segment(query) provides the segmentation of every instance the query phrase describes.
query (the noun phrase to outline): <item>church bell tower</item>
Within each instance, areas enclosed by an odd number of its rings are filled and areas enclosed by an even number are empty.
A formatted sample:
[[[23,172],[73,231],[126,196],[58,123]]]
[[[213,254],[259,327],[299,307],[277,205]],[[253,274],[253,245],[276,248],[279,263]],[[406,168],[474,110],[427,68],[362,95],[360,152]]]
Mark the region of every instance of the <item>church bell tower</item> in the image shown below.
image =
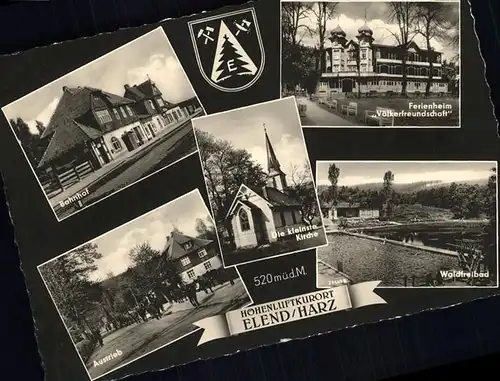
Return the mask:
[[[264,123],[265,140],[266,144],[267,162],[268,177],[267,178],[267,186],[272,187],[282,192],[286,192],[288,187],[286,180],[286,174],[281,170],[280,165],[273,148],[268,135]]]

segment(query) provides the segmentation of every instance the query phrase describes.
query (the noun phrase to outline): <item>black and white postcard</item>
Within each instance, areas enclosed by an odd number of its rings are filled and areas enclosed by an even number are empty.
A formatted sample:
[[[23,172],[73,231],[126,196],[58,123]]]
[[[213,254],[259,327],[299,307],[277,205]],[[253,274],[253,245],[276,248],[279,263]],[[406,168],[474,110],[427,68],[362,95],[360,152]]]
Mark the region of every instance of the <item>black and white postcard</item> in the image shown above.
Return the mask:
[[[162,28],[157,28],[141,37],[62,77],[2,108],[22,150],[56,216],[59,221],[166,167],[171,165],[194,153],[196,148],[191,119],[205,113],[195,93]]]
[[[5,73],[0,90],[0,168],[32,312],[36,338],[47,381],[89,380],[109,381],[296,339],[499,295],[497,170],[500,143],[469,1],[456,1],[297,1],[261,0],[181,18],[52,45],[0,57],[0,73]]]
[[[296,94],[303,126],[312,127],[460,127],[460,2],[456,0],[426,1],[331,1],[323,2],[282,0],[282,92],[284,96]]]
[[[194,119],[193,123],[206,184],[221,246],[225,267],[318,247],[326,244],[326,236],[322,221],[310,164],[294,97],[290,97],[280,100],[272,101]]]
[[[224,269],[212,217],[197,189],[39,266],[39,271],[80,357],[92,380],[138,359],[195,331],[197,321],[241,307],[251,303],[244,285],[235,269]]]
[[[420,162],[374,162],[318,161],[317,166],[317,182],[322,212],[328,234],[329,246],[318,249],[318,268],[324,268],[323,272],[355,283],[370,280],[381,280],[381,287],[498,287],[497,204],[497,163],[480,161]]]

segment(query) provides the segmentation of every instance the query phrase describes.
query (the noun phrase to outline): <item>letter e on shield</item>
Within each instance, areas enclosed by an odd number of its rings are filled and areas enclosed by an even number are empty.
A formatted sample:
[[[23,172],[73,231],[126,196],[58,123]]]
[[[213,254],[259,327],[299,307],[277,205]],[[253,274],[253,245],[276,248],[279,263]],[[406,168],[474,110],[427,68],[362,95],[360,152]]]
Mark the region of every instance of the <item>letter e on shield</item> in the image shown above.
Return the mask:
[[[265,53],[254,7],[246,9],[200,19],[188,23],[190,33],[198,66],[203,77],[209,84],[220,91],[229,92],[236,92],[244,90],[252,86],[260,77],[264,68],[265,60]]]

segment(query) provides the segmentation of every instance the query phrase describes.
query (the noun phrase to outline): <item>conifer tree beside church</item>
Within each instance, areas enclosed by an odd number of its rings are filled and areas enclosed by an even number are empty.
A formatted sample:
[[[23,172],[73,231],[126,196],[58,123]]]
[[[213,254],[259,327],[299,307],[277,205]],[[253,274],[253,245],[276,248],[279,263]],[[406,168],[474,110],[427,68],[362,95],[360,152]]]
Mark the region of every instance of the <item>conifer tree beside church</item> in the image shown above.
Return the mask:
[[[244,66],[249,63],[242,59],[242,55],[237,52],[237,50],[234,46],[229,40],[226,34],[224,37],[224,42],[222,46],[220,59],[219,60],[220,64],[216,70],[220,72],[218,78],[218,82],[229,78],[235,75],[251,74],[251,71]]]

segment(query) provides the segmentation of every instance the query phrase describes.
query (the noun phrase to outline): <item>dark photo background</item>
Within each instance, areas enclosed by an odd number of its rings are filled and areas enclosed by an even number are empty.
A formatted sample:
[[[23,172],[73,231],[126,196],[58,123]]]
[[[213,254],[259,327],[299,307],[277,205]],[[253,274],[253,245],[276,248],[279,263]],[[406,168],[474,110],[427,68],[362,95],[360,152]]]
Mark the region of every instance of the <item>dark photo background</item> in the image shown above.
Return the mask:
[[[129,377],[132,381],[161,380],[270,380],[363,380],[382,379],[471,358],[500,352],[500,297],[497,297],[381,323],[348,329],[307,339],[284,343],[209,361],[195,363],[161,372]],[[224,5],[241,4],[243,0],[56,0],[44,1],[12,1],[0,0],[0,54],[7,54],[60,41],[113,31],[119,28],[135,26],[213,9]],[[0,250],[2,262],[0,279],[3,293],[0,335],[2,350],[1,365],[2,379],[43,380],[43,374],[33,332],[33,325],[23,277],[21,272],[9,215],[3,196],[0,202]],[[495,104],[500,102],[500,73],[495,69],[500,53],[500,36],[497,24],[500,19],[500,3],[495,0],[470,0],[483,55],[488,65],[487,77]],[[439,372],[445,372],[450,378],[470,370],[478,377],[489,374],[491,365],[495,368],[496,357],[459,365],[453,365],[444,370],[433,370],[414,376],[416,380],[432,378]],[[497,120],[500,115],[500,106],[496,110]],[[6,73],[0,73],[0,92],[2,78]],[[43,65],[42,61],[32,65]]]

